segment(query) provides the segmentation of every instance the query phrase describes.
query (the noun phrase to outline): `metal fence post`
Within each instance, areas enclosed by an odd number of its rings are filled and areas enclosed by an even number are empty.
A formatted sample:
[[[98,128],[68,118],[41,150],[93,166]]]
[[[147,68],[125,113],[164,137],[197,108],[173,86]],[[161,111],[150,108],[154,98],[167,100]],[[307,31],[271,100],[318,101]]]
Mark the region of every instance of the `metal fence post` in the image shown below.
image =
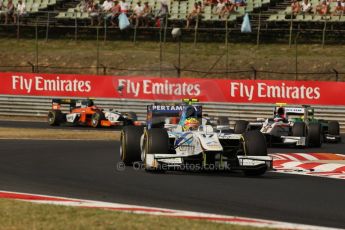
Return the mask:
[[[136,40],[137,30],[137,23],[135,22],[134,32],[133,39],[133,43],[136,44]]]
[[[226,18],[225,29],[226,33],[225,37],[226,53],[226,75],[228,79],[229,63],[229,53],[228,38],[229,33],[228,30],[228,21]]]
[[[335,74],[335,77],[336,81],[339,81],[339,72],[335,69],[334,68],[332,69]]]
[[[159,49],[160,47],[159,53],[160,51],[159,56],[159,61],[160,59],[159,67],[160,77],[162,77],[162,66],[163,56],[162,37],[162,27],[160,27],[159,34],[159,40],[160,38],[159,45]]]
[[[105,18],[104,23],[104,42],[106,42],[107,38],[107,27],[108,29],[107,25],[107,21]]]
[[[177,75],[179,79],[181,76],[181,36],[179,36],[178,39],[178,64]]]
[[[30,61],[26,62],[31,66],[32,72],[33,73],[35,73],[35,68],[34,63],[33,65]]]
[[[75,13],[75,42],[77,39],[77,31],[78,27],[77,22],[77,16]]]
[[[20,22],[18,21],[20,21],[20,17],[18,13],[17,16],[17,39],[19,39],[20,35],[20,25],[19,27]]]
[[[299,32],[297,32],[295,39],[295,72],[296,70],[295,75],[295,80],[298,80],[298,51],[297,47],[298,47],[297,45],[297,41],[299,36]]]
[[[261,23],[261,10],[259,13],[259,21],[257,33],[257,46],[259,46],[260,39],[260,35]]]
[[[39,72],[38,59],[38,54],[39,56],[38,51],[38,23],[36,19],[35,35],[35,47],[36,63],[36,67],[35,72],[39,73],[37,72]]]
[[[96,56],[97,54],[96,63],[97,63],[96,70],[97,75],[99,75],[99,62],[100,64],[99,57],[99,27],[97,27],[97,52]]]
[[[327,23],[326,19],[324,22],[324,25],[322,37],[322,47],[324,47],[325,41],[325,35]]]
[[[254,79],[252,80],[256,80],[257,76],[257,69],[256,71],[255,67],[251,66],[251,68],[253,72],[253,77]]]
[[[291,14],[290,22],[290,26],[289,41],[289,47],[291,48],[292,39],[292,35],[293,23],[293,14]]]
[[[164,22],[164,44],[166,41],[167,28],[168,22],[168,15],[165,15]]]
[[[199,15],[197,15],[195,28],[194,29],[194,47],[196,45],[197,39],[197,34],[199,19]]]
[[[101,64],[100,65],[103,69],[103,75],[107,75],[107,67],[105,65]]]
[[[50,16],[50,12],[48,12],[47,17],[46,32],[46,41],[48,41],[49,31],[49,26]]]

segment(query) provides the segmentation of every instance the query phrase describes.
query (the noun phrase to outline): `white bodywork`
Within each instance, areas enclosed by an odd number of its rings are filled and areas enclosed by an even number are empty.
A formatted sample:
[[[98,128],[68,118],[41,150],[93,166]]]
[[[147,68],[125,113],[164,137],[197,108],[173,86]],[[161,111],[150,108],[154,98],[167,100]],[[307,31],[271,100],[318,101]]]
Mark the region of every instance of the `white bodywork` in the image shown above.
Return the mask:
[[[264,122],[260,122],[258,121],[249,123],[250,126],[257,126],[262,128],[260,130],[263,134],[268,135],[279,138],[281,139],[283,144],[294,144],[297,146],[307,146],[306,137],[291,136],[290,134],[290,130],[294,123],[290,121],[289,122],[285,122],[281,121],[275,122],[268,119],[267,118]]]
[[[121,125],[124,123],[121,121],[119,121],[119,119],[121,115],[119,112],[111,111],[104,110],[103,112],[106,120],[110,121],[112,125]],[[66,114],[66,122],[70,123],[74,123],[77,122],[80,117],[81,114],[79,113],[68,113],[70,114]]]
[[[223,147],[220,142],[221,139],[236,140],[240,142],[243,137],[241,134],[233,134],[218,132],[214,132],[213,127],[209,125],[201,125],[198,130],[192,131],[182,131],[182,127],[179,125],[166,125],[166,129],[168,127],[169,140],[173,139],[175,148],[176,154],[149,154],[145,153],[144,142],[144,137],[141,138],[141,146],[142,152],[141,156],[146,168],[156,168],[160,164],[170,165],[174,166],[183,164],[183,158],[201,154],[208,152],[213,152],[218,158],[223,151]],[[240,166],[251,167],[259,166],[265,164],[271,167],[272,163],[272,158],[269,156],[239,156],[239,162]],[[222,158],[225,162],[221,166],[225,168],[231,168],[226,162],[226,157],[222,155]]]
[[[114,124],[120,125],[124,122],[120,121],[118,121],[121,115],[120,113],[111,111],[103,111],[103,112],[105,116],[106,120],[110,121],[112,125],[116,125]]]

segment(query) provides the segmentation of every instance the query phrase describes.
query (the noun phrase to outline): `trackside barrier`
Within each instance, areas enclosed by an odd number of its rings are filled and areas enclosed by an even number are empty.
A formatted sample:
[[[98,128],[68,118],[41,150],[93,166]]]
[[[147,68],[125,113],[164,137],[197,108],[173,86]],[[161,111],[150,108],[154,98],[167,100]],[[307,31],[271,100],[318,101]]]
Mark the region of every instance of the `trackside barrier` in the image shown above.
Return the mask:
[[[237,103],[210,103],[203,103],[203,112],[206,113],[211,117],[220,117],[225,116],[229,118],[230,124],[234,124],[235,121],[240,119],[244,120],[253,121],[257,118],[264,118],[272,116],[273,104],[259,104]],[[48,112],[51,108],[51,101],[52,97],[26,96],[0,95],[0,115],[10,116],[33,117],[46,117]],[[133,100],[121,98],[117,99],[101,98],[95,99],[95,104],[106,109],[115,109],[121,112],[125,112],[132,111],[137,113],[139,120],[146,120],[146,106],[154,102],[150,100]],[[340,122],[341,129],[345,129],[345,106],[313,106],[315,109],[315,117],[320,119],[335,120]],[[159,101],[155,100],[155,102],[161,102]]]

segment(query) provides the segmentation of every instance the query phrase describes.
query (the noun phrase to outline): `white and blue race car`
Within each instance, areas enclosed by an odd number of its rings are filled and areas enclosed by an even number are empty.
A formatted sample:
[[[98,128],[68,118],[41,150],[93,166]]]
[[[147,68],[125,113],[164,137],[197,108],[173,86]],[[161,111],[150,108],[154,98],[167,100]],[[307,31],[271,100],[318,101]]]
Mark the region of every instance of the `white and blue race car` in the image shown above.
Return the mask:
[[[153,171],[157,170],[161,171],[172,170],[241,170],[247,175],[259,175],[263,174],[268,170],[272,169],[272,158],[267,155],[266,141],[264,135],[258,131],[249,131],[242,134],[234,134],[225,129],[218,129],[208,125],[206,120],[202,118],[202,105],[187,104],[157,104],[148,106],[147,111],[147,125],[145,128],[132,126],[124,127],[121,134],[120,153],[121,160],[127,165],[131,165],[136,162],[141,162],[146,170]]]

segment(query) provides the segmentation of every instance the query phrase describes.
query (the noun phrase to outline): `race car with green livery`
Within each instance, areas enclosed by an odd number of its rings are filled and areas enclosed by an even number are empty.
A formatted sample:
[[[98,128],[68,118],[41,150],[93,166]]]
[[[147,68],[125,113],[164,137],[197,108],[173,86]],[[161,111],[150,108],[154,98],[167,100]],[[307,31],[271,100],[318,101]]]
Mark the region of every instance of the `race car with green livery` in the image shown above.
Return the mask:
[[[242,171],[247,175],[261,175],[272,168],[272,158],[267,155],[267,148],[265,139],[262,133],[256,130],[244,132],[243,134],[236,134],[227,132],[222,129],[217,129],[208,124],[206,120],[202,118],[202,106],[194,103],[190,103],[186,103],[174,104],[164,103],[149,105],[147,108],[147,124],[145,128],[132,126],[124,127],[121,133],[120,146],[120,156],[122,161],[127,165],[131,165],[137,162],[142,164],[146,170],[150,171],[185,170],[238,170]]]
[[[276,144],[283,144],[307,147],[321,147],[323,142],[338,142],[341,140],[339,122],[335,121],[328,121],[314,118],[314,109],[306,104],[299,107],[286,107],[285,104],[280,103],[273,109],[273,118],[263,119],[258,118],[256,122],[248,122],[242,121],[244,130],[252,130],[259,129],[265,136],[269,146]]]

